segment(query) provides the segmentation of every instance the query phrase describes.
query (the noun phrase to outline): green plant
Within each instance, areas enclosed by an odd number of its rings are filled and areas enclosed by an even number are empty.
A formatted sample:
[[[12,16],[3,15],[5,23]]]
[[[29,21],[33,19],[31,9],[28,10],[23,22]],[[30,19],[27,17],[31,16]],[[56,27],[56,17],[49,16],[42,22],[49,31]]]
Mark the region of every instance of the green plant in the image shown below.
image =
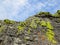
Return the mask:
[[[20,22],[20,24],[19,25],[23,27],[23,25],[24,27],[26,23],[24,22]]]
[[[39,23],[41,23],[41,26],[46,26],[46,22],[43,20]]]
[[[40,19],[36,17],[35,20],[36,23],[39,24],[40,24]]]
[[[4,22],[8,24],[9,23],[11,22],[7,19],[5,19]]]
[[[59,17],[60,15],[58,13],[56,13],[52,15],[54,16],[52,17]]]
[[[33,19],[30,25],[31,28],[37,28],[37,25]]]
[[[6,19],[3,21],[7,24],[14,24],[14,21],[7,19]]]
[[[17,27],[18,29],[17,35],[18,34],[22,31],[24,31],[24,27],[20,26]]]
[[[49,29],[48,29],[46,33],[46,35],[49,41],[53,43],[57,43],[55,39],[54,40],[54,35],[55,35],[53,31]]]
[[[50,16],[50,12],[44,12],[44,14],[48,16],[49,14]]]
[[[41,12],[37,13],[40,15],[44,14],[45,15],[51,15],[50,12]]]
[[[46,23],[47,25],[48,30],[49,29],[53,29],[53,27],[49,21],[47,21]]]
[[[4,27],[6,26],[1,26],[0,29],[0,33],[4,31]]]
[[[60,17],[60,10],[57,10],[57,12],[51,16],[55,17]]]
[[[31,29],[29,28],[27,32],[29,34],[31,34]]]
[[[18,31],[17,34],[18,34],[22,31],[23,33],[25,26],[26,28],[26,22],[20,22],[19,26],[17,26]]]
[[[37,14],[41,15],[45,13],[44,12],[40,12]]]
[[[60,10],[57,10],[57,13],[60,14]]]

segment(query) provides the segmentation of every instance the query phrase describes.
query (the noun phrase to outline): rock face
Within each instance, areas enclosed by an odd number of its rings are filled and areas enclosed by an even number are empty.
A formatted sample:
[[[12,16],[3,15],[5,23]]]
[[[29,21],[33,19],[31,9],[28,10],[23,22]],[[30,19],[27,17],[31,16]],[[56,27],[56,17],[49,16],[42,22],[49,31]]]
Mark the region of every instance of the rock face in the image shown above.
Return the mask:
[[[12,20],[10,23],[9,19],[7,22],[7,20],[3,21],[1,19],[0,24],[0,45],[60,45],[60,23],[59,19],[60,21],[60,17],[47,16],[43,15],[42,16],[38,15],[35,15],[35,16],[28,18],[26,21],[22,22],[15,22],[15,20],[12,24]]]

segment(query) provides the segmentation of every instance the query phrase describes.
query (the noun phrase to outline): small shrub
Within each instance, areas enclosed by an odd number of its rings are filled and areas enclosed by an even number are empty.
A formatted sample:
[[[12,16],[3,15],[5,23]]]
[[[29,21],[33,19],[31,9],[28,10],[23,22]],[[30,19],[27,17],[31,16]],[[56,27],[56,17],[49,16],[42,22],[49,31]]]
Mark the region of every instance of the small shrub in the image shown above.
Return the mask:
[[[43,14],[49,16],[47,15],[51,15],[50,12],[41,12],[37,14],[42,15]]]
[[[10,20],[6,19],[3,21],[8,24],[10,23]]]
[[[54,14],[52,15],[55,17],[60,17],[60,10],[56,10],[58,11]]]
[[[3,21],[7,24],[13,24],[14,22],[14,21],[7,19],[6,19]]]
[[[40,12],[37,14],[41,15],[45,13],[44,12]]]
[[[49,14],[50,16],[50,12],[45,12],[44,14],[48,16]]]
[[[57,13],[60,14],[60,10],[57,10]]]
[[[59,15],[60,14],[57,13],[53,14],[53,17],[59,17]]]

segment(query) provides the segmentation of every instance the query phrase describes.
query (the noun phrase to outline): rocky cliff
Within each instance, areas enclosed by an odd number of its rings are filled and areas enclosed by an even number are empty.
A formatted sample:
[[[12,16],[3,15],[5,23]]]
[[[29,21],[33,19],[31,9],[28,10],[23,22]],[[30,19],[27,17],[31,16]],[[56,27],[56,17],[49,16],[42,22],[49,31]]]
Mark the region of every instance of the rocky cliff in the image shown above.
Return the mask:
[[[23,22],[18,22],[6,19],[4,20],[0,20],[0,45],[60,45],[60,14],[58,9],[57,13],[53,14],[53,15],[48,12],[40,12],[40,13],[33,16],[29,18]]]

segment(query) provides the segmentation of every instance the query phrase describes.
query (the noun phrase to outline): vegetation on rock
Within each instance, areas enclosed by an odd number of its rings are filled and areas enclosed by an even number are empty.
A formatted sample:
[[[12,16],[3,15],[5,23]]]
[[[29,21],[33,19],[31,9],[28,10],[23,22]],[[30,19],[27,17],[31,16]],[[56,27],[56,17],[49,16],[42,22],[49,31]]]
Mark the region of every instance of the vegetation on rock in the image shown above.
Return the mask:
[[[17,26],[18,31],[17,34],[18,34],[22,31],[24,31],[25,25],[25,23],[24,22],[20,22],[19,26]]]
[[[14,21],[12,20],[6,19],[3,21],[7,24],[14,24]]]
[[[42,14],[46,15],[50,15],[50,12],[40,12],[39,15],[43,15]]]
[[[41,23],[41,26],[46,26],[46,22],[43,20],[39,23]]]
[[[27,32],[29,34],[31,34],[31,29],[29,28]]]
[[[5,26],[1,26],[0,28],[0,32],[1,34],[4,30]]]
[[[30,25],[31,28],[37,28],[37,25],[34,21],[33,19]]]
[[[47,21],[46,25],[47,23],[47,26],[48,29],[53,29],[53,27],[50,22],[51,21]]]
[[[55,14],[51,14],[48,12],[39,12],[39,14],[36,14],[36,15],[29,18],[25,21],[21,22],[17,22],[7,19],[3,20],[5,21],[0,21],[0,33],[4,32],[2,33],[4,34],[0,34],[0,41],[4,42],[1,44],[5,43],[4,44],[6,43],[10,43],[9,44],[6,45],[9,45],[11,43],[14,43],[12,44],[14,45],[14,44],[19,45],[17,44],[22,45],[22,43],[27,44],[25,45],[38,45],[36,44],[43,45],[52,45],[56,44],[59,45],[60,44],[59,40],[60,42],[60,35],[59,37],[60,31],[60,26],[59,28],[60,24],[60,10],[58,10]],[[6,38],[2,40],[1,37],[4,38]],[[52,21],[51,19],[52,17]],[[17,42],[16,40],[17,38]],[[58,24],[58,22],[59,22],[59,23]],[[5,42],[5,41],[6,41],[7,42]],[[16,42],[16,43],[15,44],[15,42]],[[58,42],[58,43],[57,44],[57,42]],[[32,44],[32,43],[33,43],[34,44]]]
[[[56,10],[58,11],[54,14],[53,13],[53,17],[60,17],[60,10]]]

